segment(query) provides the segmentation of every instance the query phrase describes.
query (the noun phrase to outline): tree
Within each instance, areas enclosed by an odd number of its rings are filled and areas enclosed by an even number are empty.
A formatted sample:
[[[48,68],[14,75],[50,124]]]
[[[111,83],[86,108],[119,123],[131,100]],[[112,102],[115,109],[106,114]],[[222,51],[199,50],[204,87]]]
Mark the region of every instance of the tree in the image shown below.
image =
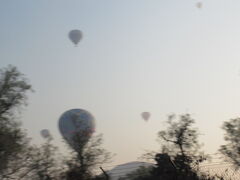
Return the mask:
[[[229,160],[238,168],[240,167],[240,128],[240,118],[236,118],[228,121],[224,122],[222,127],[225,132],[224,137],[224,138],[227,143],[227,144],[221,146],[219,151]]]
[[[26,97],[27,92],[31,90],[31,85],[27,81],[24,75],[19,72],[15,66],[9,66],[0,70],[0,163],[0,178],[3,179],[8,177],[8,176],[13,174],[20,169],[20,167],[16,167],[15,164],[21,155],[20,154],[25,152],[26,144],[28,144],[28,140],[24,131],[22,131],[20,127],[20,123],[15,120],[16,116],[16,113],[22,105],[26,105],[27,95]]]
[[[16,67],[10,65],[6,68],[4,68],[0,70],[0,116],[1,118],[5,118],[13,116],[15,114],[15,110],[20,107],[24,104],[26,105],[26,101],[27,97],[26,95],[27,91],[31,90],[31,86],[32,85],[28,84],[27,80],[23,74],[18,71]]]
[[[199,152],[200,144],[198,143],[198,139],[197,139],[199,134],[197,129],[193,127],[192,127],[195,122],[195,120],[191,118],[190,114],[179,115],[179,121],[174,121],[175,117],[175,116],[170,115],[167,122],[168,126],[167,130],[158,132],[159,140],[164,143],[162,147],[162,150],[167,152],[171,154],[180,154],[184,156],[191,155],[191,156]]]
[[[174,159],[180,167],[176,167],[183,170],[187,170],[189,168],[191,169],[192,166],[197,166],[198,164],[206,159],[206,157],[203,152],[200,151],[201,146],[198,141],[198,136],[199,134],[197,129],[193,127],[194,121],[189,114],[179,115],[179,121],[174,121],[175,117],[176,116],[169,116],[167,123],[168,123],[168,126],[167,130],[158,132],[159,139],[162,144],[162,151],[163,153],[167,153],[171,156],[175,158]]]
[[[29,179],[40,180],[55,180],[59,178],[62,170],[63,169],[61,160],[59,160],[59,157],[57,153],[58,148],[52,144],[52,141],[54,139],[50,136],[45,139],[46,141],[42,146],[38,147],[33,147],[31,151],[30,158],[30,162],[28,166],[29,173],[28,175]]]
[[[74,142],[74,150],[72,154],[73,156],[67,163],[68,169],[66,173],[66,179],[69,180],[89,180],[93,178],[94,176],[93,172],[95,168],[99,168],[102,164],[109,162],[112,156],[112,154],[108,152],[104,149],[101,146],[103,140],[101,135],[96,136],[92,137],[86,144],[86,140],[83,137],[81,133],[79,133],[73,138]]]
[[[163,130],[158,133],[158,139],[161,144],[161,152],[155,154],[156,166],[152,169],[150,179],[160,179],[173,180],[177,178],[179,180],[199,180],[200,178],[197,171],[199,163],[206,159],[205,155],[201,152],[199,150],[201,146],[198,142],[198,136],[199,134],[197,129],[193,127],[194,121],[189,114],[184,114],[179,116],[178,122],[175,115],[170,115],[167,122],[168,126],[166,130]]]
[[[154,157],[156,163],[154,167],[150,171],[148,176],[142,176],[134,177],[133,180],[170,180],[224,180],[220,177],[214,177],[208,174],[201,172],[199,168],[199,164],[204,161],[207,157],[204,153],[199,150],[201,146],[198,142],[198,130],[193,126],[195,122],[189,114],[184,114],[179,116],[179,120],[176,120],[176,115],[170,115],[167,122],[168,126],[166,130],[160,131],[158,134],[158,139],[161,144],[161,149],[159,153],[150,152],[143,155],[144,158]]]

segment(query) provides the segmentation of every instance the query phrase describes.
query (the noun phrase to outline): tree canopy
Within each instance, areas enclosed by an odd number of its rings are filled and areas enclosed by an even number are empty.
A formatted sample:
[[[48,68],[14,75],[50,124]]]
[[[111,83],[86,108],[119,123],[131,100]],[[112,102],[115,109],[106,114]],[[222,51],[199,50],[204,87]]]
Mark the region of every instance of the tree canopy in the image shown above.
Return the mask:
[[[227,143],[227,144],[221,146],[220,148],[220,152],[229,160],[238,168],[240,167],[240,118],[236,118],[228,121],[224,122],[222,127],[225,132],[224,137],[224,138]]]

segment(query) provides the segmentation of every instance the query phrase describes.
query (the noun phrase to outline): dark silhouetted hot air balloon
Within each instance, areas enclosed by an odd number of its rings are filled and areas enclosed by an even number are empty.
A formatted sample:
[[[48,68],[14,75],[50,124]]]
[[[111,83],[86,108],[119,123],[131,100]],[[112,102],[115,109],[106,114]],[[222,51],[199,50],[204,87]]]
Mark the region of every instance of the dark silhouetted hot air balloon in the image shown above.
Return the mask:
[[[75,30],[71,30],[69,33],[69,38],[77,47],[77,45],[80,41],[81,40],[83,35],[81,31],[76,29]]]
[[[201,9],[202,7],[202,2],[197,2],[196,5],[197,8]]]
[[[146,121],[148,121],[151,115],[149,112],[142,112],[141,114],[142,118]]]
[[[47,138],[50,137],[50,133],[48,129],[44,129],[40,131],[40,133],[43,138]]]
[[[59,129],[61,133],[64,138],[68,143],[70,145],[74,148],[75,148],[74,141],[73,141],[75,136],[80,134],[82,142],[87,143],[87,141],[88,141],[95,130],[95,120],[92,114],[89,112],[85,110],[81,109],[72,109],[67,111],[62,114],[59,120]]]

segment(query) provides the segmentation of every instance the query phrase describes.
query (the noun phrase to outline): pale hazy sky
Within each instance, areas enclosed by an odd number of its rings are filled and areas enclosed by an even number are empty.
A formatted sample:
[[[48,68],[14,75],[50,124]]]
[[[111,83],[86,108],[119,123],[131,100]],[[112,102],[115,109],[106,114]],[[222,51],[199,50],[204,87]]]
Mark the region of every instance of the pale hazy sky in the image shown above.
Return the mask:
[[[197,1],[191,0],[65,0],[0,0],[0,67],[4,67],[10,64],[16,65],[29,79],[35,91],[29,97],[29,104],[22,113],[21,121],[35,143],[43,142],[38,132],[44,128],[48,128],[55,138],[55,143],[63,149],[63,145],[58,129],[58,118],[65,111],[72,108],[81,108],[89,110],[95,117],[97,122],[97,133],[104,133],[104,147],[117,155],[114,159],[114,164],[135,160],[146,150],[156,150],[160,147],[156,141],[158,131],[165,128],[166,115],[173,112],[179,114],[187,112],[193,114],[202,135],[199,139],[206,144],[204,148],[208,153],[214,153],[223,142],[223,132],[220,128],[223,121],[240,116],[240,1],[234,0],[203,0],[203,9],[198,9],[195,5]],[[85,35],[77,48],[68,40],[68,32],[72,29],[81,29]],[[147,124],[140,117],[141,111],[150,111],[153,115]]]

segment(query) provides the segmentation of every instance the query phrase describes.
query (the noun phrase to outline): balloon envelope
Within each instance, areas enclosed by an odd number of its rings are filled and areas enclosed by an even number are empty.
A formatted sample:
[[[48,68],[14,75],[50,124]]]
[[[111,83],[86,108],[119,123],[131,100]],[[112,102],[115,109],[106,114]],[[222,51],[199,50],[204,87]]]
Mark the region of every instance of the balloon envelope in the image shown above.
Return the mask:
[[[142,112],[141,114],[142,118],[146,121],[148,121],[148,119],[149,119],[151,114],[148,112]]]
[[[76,29],[75,30],[71,30],[69,33],[69,39],[76,45],[79,43],[82,38],[82,36],[83,36],[81,31]]]
[[[42,129],[40,133],[43,138],[47,138],[51,135],[50,134],[49,130],[45,129],[43,129],[43,131]]]
[[[95,121],[93,115],[91,115],[91,113],[85,110],[81,109],[72,109],[67,111],[62,114],[59,120],[59,129],[62,135],[67,142],[74,148],[74,142],[73,140],[74,136],[79,135],[81,135],[81,138],[85,141],[83,142],[87,142],[95,130]]]
[[[199,2],[196,4],[197,8],[201,9],[202,7],[202,2]]]

